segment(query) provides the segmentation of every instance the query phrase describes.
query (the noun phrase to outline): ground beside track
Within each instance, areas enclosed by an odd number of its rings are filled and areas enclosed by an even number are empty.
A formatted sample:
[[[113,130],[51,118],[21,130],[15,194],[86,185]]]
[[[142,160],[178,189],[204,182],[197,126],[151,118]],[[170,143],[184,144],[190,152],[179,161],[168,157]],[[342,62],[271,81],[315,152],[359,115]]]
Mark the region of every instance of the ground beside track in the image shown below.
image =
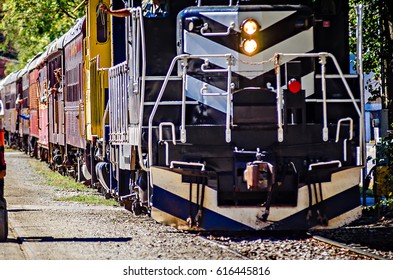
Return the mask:
[[[136,217],[131,213],[120,207],[87,205],[79,203],[54,200],[60,196],[71,195],[64,191],[60,191],[54,187],[45,185],[41,174],[34,171],[30,168],[31,162],[35,160],[20,152],[7,152],[5,156],[7,164],[7,175],[5,179],[5,194],[8,204],[10,226],[12,231],[7,242],[0,244],[0,252],[8,252],[0,254],[0,259],[79,260],[96,260],[115,259],[119,260],[164,259],[170,260],[177,259],[240,259],[242,258],[214,244],[210,244],[200,239],[196,235],[180,232],[171,227],[160,225],[148,217]],[[45,169],[45,163],[41,163]]]
[[[50,260],[54,259],[91,260],[111,259],[116,260],[221,260],[249,259],[258,260],[337,260],[372,259],[344,249],[325,244],[309,237],[277,237],[264,233],[259,236],[254,236],[207,235],[205,239],[196,234],[182,232],[167,226],[160,225],[147,216],[136,216],[120,207],[106,206],[98,206],[55,200],[61,197],[79,194],[62,190],[55,187],[46,185],[42,174],[30,168],[32,163],[36,165],[37,161],[20,152],[6,152],[7,176],[5,182],[5,194],[8,204],[11,229],[8,242],[0,244],[1,259],[29,259]],[[338,231],[324,232],[329,234],[328,239],[337,233],[336,238],[341,237],[339,242],[352,241],[361,247],[369,246],[372,253],[376,253],[388,259],[393,259],[393,252],[388,245],[392,244],[393,223],[384,220],[381,225],[379,221],[367,223],[353,224]],[[389,244],[375,248],[355,238],[362,236],[372,241],[376,238],[375,231],[382,237]],[[44,162],[41,168],[47,168]]]

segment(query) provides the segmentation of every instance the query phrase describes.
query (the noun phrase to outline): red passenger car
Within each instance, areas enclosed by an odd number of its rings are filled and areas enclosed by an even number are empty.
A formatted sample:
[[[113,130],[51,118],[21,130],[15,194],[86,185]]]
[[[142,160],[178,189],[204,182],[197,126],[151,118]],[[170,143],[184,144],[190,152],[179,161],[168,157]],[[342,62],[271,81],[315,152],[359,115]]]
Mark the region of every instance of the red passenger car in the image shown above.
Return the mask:
[[[64,64],[64,88],[65,104],[64,108],[65,116],[66,149],[67,159],[72,166],[76,166],[78,152],[85,149],[86,145],[84,107],[84,101],[85,103],[83,92],[84,87],[83,72],[83,42],[85,35],[85,18],[81,18],[77,23],[65,36],[64,43],[64,54],[66,58]],[[79,174],[76,174],[77,170],[68,170],[75,173],[72,175],[77,175],[80,181]]]
[[[48,50],[48,54],[47,58],[48,64],[49,94],[48,98],[49,114],[49,122],[48,126],[49,130],[49,164],[54,169],[58,169],[62,166],[65,147],[65,131],[64,108],[63,76],[63,44],[65,36],[62,36],[53,43]]]
[[[38,85],[39,89],[38,94],[38,136],[39,134],[38,141],[38,153],[39,151],[38,157],[42,160],[47,160],[48,154],[49,141],[48,128],[48,97],[49,93],[48,72],[47,62],[46,58],[48,53],[46,51],[41,57],[39,62],[37,66],[39,67],[38,74]]]
[[[36,64],[39,62],[41,54],[40,54],[35,57],[29,65],[28,69],[30,86],[29,87],[29,97],[30,121],[29,119],[30,125],[30,147],[29,151],[31,156],[37,156],[37,144],[39,136],[38,114],[38,110],[39,82],[38,76],[39,74],[39,70]]]

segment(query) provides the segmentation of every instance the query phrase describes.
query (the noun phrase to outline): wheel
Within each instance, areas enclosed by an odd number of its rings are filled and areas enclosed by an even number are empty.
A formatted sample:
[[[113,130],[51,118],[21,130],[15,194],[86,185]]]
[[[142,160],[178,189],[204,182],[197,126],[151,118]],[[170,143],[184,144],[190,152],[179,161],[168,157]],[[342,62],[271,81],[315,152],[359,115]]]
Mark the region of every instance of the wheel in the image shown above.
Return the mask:
[[[110,192],[105,191],[104,197],[106,198],[104,199],[108,199],[112,198],[112,196]]]
[[[6,207],[6,202],[4,198],[0,198],[0,242],[4,242],[7,240],[8,232],[8,215]]]
[[[132,209],[131,209],[134,214],[138,216],[142,214],[142,208],[140,202],[136,200],[137,201],[133,201],[132,204]]]

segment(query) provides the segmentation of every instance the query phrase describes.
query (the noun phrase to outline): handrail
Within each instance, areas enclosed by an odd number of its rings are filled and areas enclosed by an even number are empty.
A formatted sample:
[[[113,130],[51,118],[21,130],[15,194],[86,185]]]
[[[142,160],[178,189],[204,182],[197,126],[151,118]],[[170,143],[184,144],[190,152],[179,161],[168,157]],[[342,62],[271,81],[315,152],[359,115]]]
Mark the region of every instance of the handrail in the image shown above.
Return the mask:
[[[142,127],[143,123],[144,103],[145,92],[146,70],[146,55],[145,38],[144,23],[142,15],[142,9],[139,7],[137,10],[138,17],[140,22],[139,26],[141,30],[140,35],[140,39],[142,47],[142,60],[141,71],[140,100],[139,117],[138,132],[139,130],[138,145],[139,164],[142,170],[148,171],[148,168],[145,163],[142,156],[143,152],[142,151]]]
[[[228,72],[227,91],[227,101],[226,124],[226,141],[229,143],[231,140],[231,109],[232,95],[230,94],[232,89],[231,70],[232,54],[212,55],[194,55],[182,54],[174,57],[168,70],[150,115],[148,123],[148,161],[151,165],[153,161],[153,150],[152,145],[153,137],[152,132],[153,120],[164,93],[165,90],[170,77],[177,62],[181,60],[183,69],[182,74],[183,78],[182,91],[182,103],[181,116],[180,139],[182,143],[186,142],[185,118],[186,102],[186,89],[185,91],[186,83],[185,85],[188,62],[188,60],[193,59],[200,59],[204,58],[206,62],[207,58],[226,58],[227,60],[228,69],[226,71]],[[149,171],[148,166],[145,171]],[[140,122],[140,126],[142,125]]]
[[[350,97],[357,112],[360,117],[361,115],[361,111],[358,106],[351,90],[337,61],[334,55],[330,53],[322,52],[320,53],[276,53],[273,57],[279,56],[280,58],[283,57],[305,57],[314,58],[322,56],[326,56],[330,58],[331,58],[339,74],[347,92]]]
[[[83,117],[82,112],[82,108],[84,105],[84,103],[80,101],[80,102],[78,106],[78,114],[79,118],[78,116],[79,132],[80,136],[83,137],[84,135],[82,129],[82,119],[83,121],[82,115]]]
[[[203,96],[226,96],[229,94],[226,92],[220,92],[222,93],[218,92],[214,93],[215,92],[207,92],[208,90],[208,85],[207,83],[203,83],[202,88],[200,90],[200,94]]]
[[[199,0],[197,2],[197,6],[200,7],[201,6],[201,2],[203,1]],[[229,6],[232,6],[233,4],[233,0],[229,0]]]
[[[109,89],[110,93],[108,103],[111,108],[115,108],[110,111],[109,123],[111,127],[110,140],[111,143],[128,143],[128,131],[126,120],[127,122],[128,106],[127,101],[118,97],[128,91],[127,90],[127,85],[126,81],[127,77],[127,73],[129,69],[126,62],[124,62],[115,66],[114,66],[109,69],[109,76],[108,74],[110,84]]]
[[[276,97],[277,101],[276,102],[277,118],[278,132],[277,130],[278,136],[278,140],[279,142],[283,142],[283,114],[282,109],[283,101],[282,103],[283,97],[281,83],[280,59],[280,54],[275,54],[274,57],[275,68],[276,80]]]
[[[182,70],[182,98],[181,103],[182,101],[181,112],[181,118],[180,137],[180,141],[183,143],[187,142],[186,141],[186,115],[186,78],[188,63],[188,61],[184,60],[182,62],[183,69]]]
[[[345,121],[349,121],[350,123],[350,135],[349,140],[352,140],[353,136],[353,119],[349,117],[345,118],[343,118],[338,121],[337,126],[336,138],[335,142],[337,143],[339,140],[340,129],[341,127],[341,123]]]
[[[227,70],[225,69],[209,69],[207,68],[209,65],[210,64],[208,59],[207,58],[201,66],[201,70],[206,73],[220,73],[227,72]]]
[[[323,111],[323,122],[322,137],[324,142],[328,141],[327,113],[327,104],[326,87],[325,66],[327,57],[331,58],[347,91],[347,92],[351,99],[355,109],[360,119],[362,118],[362,113],[350,88],[338,63],[334,55],[330,53],[321,52],[319,53],[276,53],[274,56],[277,87],[277,109],[278,119],[277,123],[278,127],[278,141],[281,142],[283,141],[282,137],[282,91],[281,87],[280,64],[280,60],[284,57],[299,57],[320,58],[321,70],[321,74]],[[362,141],[362,136],[361,135],[359,141]],[[360,124],[360,128],[362,131],[362,124]]]
[[[309,169],[307,170],[311,171],[313,167],[318,166],[327,165],[334,164],[338,164],[338,167],[341,167],[342,165],[341,161],[337,160],[331,160],[333,161],[323,162],[313,163],[309,165]]]
[[[326,99],[327,101],[326,84],[326,76],[325,78],[326,70],[326,57],[327,56],[324,55],[320,56],[321,72],[321,83],[322,89],[323,109],[323,128],[322,132],[323,136],[323,141],[328,141],[328,136],[327,117],[327,104]]]
[[[182,54],[175,57],[172,61],[168,71],[162,85],[159,93],[157,97],[155,105],[154,105],[148,121],[148,154],[149,162],[148,160],[149,166],[153,161],[153,157],[152,138],[152,127],[153,119],[158,108],[160,102],[164,93],[166,87],[170,76],[173,70],[176,65],[177,61],[188,58],[190,56],[186,54]],[[140,121],[140,128],[142,125],[142,121]],[[148,172],[150,168],[146,167],[146,169]],[[141,150],[141,146],[140,144],[140,148]],[[142,113],[139,114],[142,115]],[[141,158],[141,153],[140,156]]]
[[[167,166],[169,166],[169,148],[168,141],[171,141],[169,140],[163,140],[162,129],[163,126],[169,126],[171,127],[172,137],[172,144],[175,145],[176,145],[176,141],[175,126],[172,122],[163,122],[159,124],[159,141],[164,143],[165,147],[165,161]]]
[[[350,122],[350,126],[349,131],[350,132],[349,139],[347,138],[346,137],[343,141],[343,161],[346,162],[347,160],[347,140],[351,140],[353,137],[353,119],[349,117],[345,118],[343,118],[338,121],[337,126],[336,138],[335,142],[337,143],[339,140],[339,136],[340,132],[341,124],[343,121],[348,121]]]
[[[227,99],[226,118],[226,142],[229,143],[231,142],[231,126],[230,128],[231,122],[231,116],[232,94],[231,93],[234,86],[232,83],[232,73],[231,64],[232,66],[231,60],[231,56],[227,56],[228,73],[227,84]]]
[[[176,164],[181,165],[192,166],[201,167],[201,171],[205,171],[205,164],[201,163],[191,162],[175,161],[171,161],[170,166],[170,168],[174,168],[175,163]]]
[[[172,140],[171,138],[173,145],[176,145],[176,140],[175,127],[173,123],[171,122],[163,122],[159,124],[159,141],[163,141],[162,131],[162,127],[165,126],[170,126],[171,128],[172,136]]]
[[[221,32],[213,33],[215,32],[208,33],[204,32],[207,31],[209,27],[208,23],[204,23],[203,27],[201,27],[200,32],[203,35],[208,37],[211,36],[226,36],[230,34],[231,30],[233,30],[235,27],[235,23],[233,22],[231,22],[229,27],[228,27],[226,32]]]
[[[102,120],[102,131],[103,139],[105,139],[105,127],[106,121],[105,121],[107,117],[109,111],[110,97],[109,97],[105,108],[104,113]],[[102,141],[102,154],[105,155],[106,147],[105,141]]]

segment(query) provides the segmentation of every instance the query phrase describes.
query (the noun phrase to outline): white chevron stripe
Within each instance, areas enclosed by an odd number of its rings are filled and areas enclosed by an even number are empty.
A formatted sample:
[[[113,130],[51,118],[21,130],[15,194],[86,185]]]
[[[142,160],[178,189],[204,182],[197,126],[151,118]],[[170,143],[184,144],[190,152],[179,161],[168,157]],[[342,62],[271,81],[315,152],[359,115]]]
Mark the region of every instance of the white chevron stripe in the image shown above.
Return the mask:
[[[203,86],[203,82],[191,76],[187,75],[186,80],[186,96],[200,102],[221,112],[226,113],[226,96],[202,96],[200,91]],[[314,72],[313,72],[301,78],[302,89],[306,89],[306,97],[310,96],[310,95],[314,94]],[[225,93],[225,91],[211,85],[208,85],[208,93]],[[288,87],[284,86],[282,87],[285,89]]]
[[[226,96],[202,96],[200,92],[203,85],[203,82],[190,76],[187,76],[186,81],[186,93],[187,97],[191,98],[211,107],[224,113],[226,112]],[[208,84],[208,93],[225,93],[224,91],[218,88]]]
[[[184,52],[195,55],[214,54],[232,54],[236,61],[236,65],[231,69],[238,74],[250,79],[252,79],[274,68],[274,64],[271,62],[256,65],[251,63],[260,63],[268,60],[273,57],[275,53],[279,52],[286,53],[306,53],[313,50],[313,28],[307,30],[285,40],[253,56],[249,57],[217,43],[197,34],[184,31]],[[223,68],[226,68],[226,59],[218,59],[210,58],[211,63],[215,64]],[[289,61],[289,59],[283,59],[283,63]]]
[[[259,217],[264,209],[263,207],[244,206],[239,207],[233,206],[217,206],[217,191],[206,186],[205,195],[204,207],[214,212],[239,222],[256,229],[263,227],[258,220],[258,215]],[[349,168],[332,174],[331,182],[322,183],[323,197],[325,200],[335,196],[351,188],[360,183],[360,167]],[[184,199],[189,200],[189,192],[188,183],[182,183],[181,179],[181,175],[161,168],[153,167],[151,168],[153,184]],[[269,221],[279,221],[284,219],[309,207],[308,189],[307,186],[302,186],[298,191],[298,198],[296,206],[272,206],[270,210]],[[192,193],[196,195],[196,184],[191,185],[193,189]],[[316,203],[315,198],[313,193],[312,198],[312,205]],[[191,199],[196,202],[196,197]],[[356,211],[360,213],[360,208]]]
[[[297,11],[244,11],[240,12],[201,12],[200,14],[225,26],[229,27],[232,22],[236,24],[234,30],[241,33],[240,28],[243,21],[247,19],[251,18],[255,20],[260,24],[262,29],[265,29],[278,22],[295,13]]]
[[[314,72],[312,72],[307,75],[303,76],[301,79],[302,88],[306,90],[305,94],[305,98],[306,97],[310,96],[315,93],[314,82]]]
[[[205,16],[205,17],[217,22],[227,27],[229,27],[232,22],[236,23],[235,24],[235,30],[239,32],[239,26],[237,18],[238,18],[239,13],[237,12],[201,12],[200,15]]]

